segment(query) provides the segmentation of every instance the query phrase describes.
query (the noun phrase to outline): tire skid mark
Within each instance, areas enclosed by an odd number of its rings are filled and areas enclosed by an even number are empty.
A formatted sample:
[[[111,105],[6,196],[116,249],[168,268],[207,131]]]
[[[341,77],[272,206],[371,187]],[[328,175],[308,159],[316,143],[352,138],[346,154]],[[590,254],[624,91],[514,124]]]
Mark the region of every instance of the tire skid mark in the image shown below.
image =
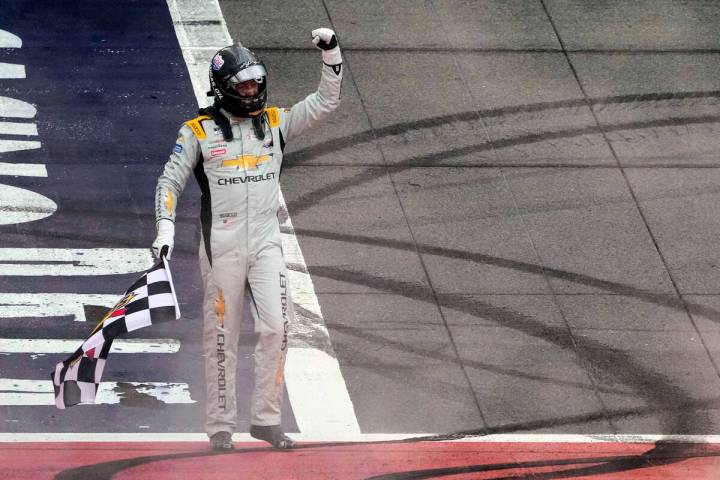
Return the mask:
[[[577,345],[578,356],[587,371],[599,371],[621,384],[629,386],[650,406],[662,412],[679,404],[691,405],[695,400],[680,388],[676,387],[667,377],[641,365],[628,353],[585,337],[573,337]],[[549,326],[537,321],[532,317],[509,309],[470,299],[463,295],[456,294],[452,295],[444,294],[440,299],[443,306],[496,322],[501,326],[515,330],[565,349],[575,349],[565,326]],[[410,283],[382,278],[350,270],[333,267],[311,267],[310,271],[312,275],[365,286],[382,291],[390,292],[408,298],[425,302],[435,302],[428,297],[426,288]],[[713,425],[709,415],[700,411],[684,410],[668,415],[662,415],[659,419],[664,433],[683,433],[690,434],[704,431]]]
[[[411,471],[369,477],[365,480],[418,480],[451,476],[467,473],[489,472],[513,469],[522,469],[556,467],[591,464],[591,466],[572,469],[504,476],[486,477],[490,480],[517,480],[521,479],[544,480],[563,478],[584,477],[614,473],[625,472],[638,469],[673,464],[692,458],[720,456],[713,453],[696,452],[689,448],[676,445],[659,444],[649,451],[639,455],[602,456],[594,457],[561,459],[492,464],[485,464]]]
[[[601,135],[602,131],[596,126],[582,127],[499,139],[491,142],[483,142],[444,151],[411,157],[391,165],[396,171],[429,165],[435,165],[442,160],[482,152],[523,145],[528,145],[555,139],[565,139],[589,135]],[[384,175],[384,171],[376,168],[366,168],[353,176],[304,194],[291,202],[290,209],[294,215],[314,205],[324,198],[340,192],[350,187],[374,181],[380,173]],[[618,132],[628,130],[639,130],[657,127],[669,127],[683,125],[720,124],[720,115],[708,115],[697,117],[676,117],[654,120],[627,122],[610,126],[604,126],[603,130],[607,133]],[[534,167],[530,164],[526,167]]]
[[[500,366],[464,358],[460,358],[434,351],[413,346],[370,333],[360,328],[335,324],[330,324],[330,328],[341,333],[373,342],[401,351],[458,365],[466,365],[473,369],[491,372],[502,375],[542,382],[543,383],[586,390],[596,390],[590,383],[583,383],[553,378],[543,375],[536,375],[512,368]],[[609,393],[628,396],[629,392],[619,389],[599,386],[597,390],[603,393]],[[583,421],[596,420],[605,420],[603,412],[596,415],[588,416],[577,416],[573,417]],[[383,360],[368,357],[367,365],[377,366]],[[373,374],[385,374],[382,370],[373,370]],[[408,381],[399,375],[396,380]],[[545,424],[545,428],[556,424]],[[385,367],[394,367],[386,363]],[[423,388],[431,388],[426,384]],[[479,434],[474,429],[474,435]],[[364,352],[356,352],[362,355]],[[451,305],[446,307],[452,309]]]
[[[382,141],[386,138],[405,134],[410,132],[442,126],[448,124],[464,124],[481,126],[481,119],[499,119],[512,115],[525,115],[563,109],[587,109],[588,103],[585,99],[570,99],[550,102],[541,102],[515,106],[472,110],[391,125],[330,140],[311,146],[289,152],[293,164],[300,164],[317,156],[338,151],[350,147],[375,140]],[[710,91],[666,92],[610,96],[589,99],[590,106],[602,109],[612,106],[629,106],[633,108],[640,104],[651,106],[655,103],[672,101],[707,100],[716,106],[720,100],[720,90],[708,90]],[[595,127],[595,134],[599,132]]]
[[[614,294],[633,297],[655,304],[684,312],[683,302],[673,294],[660,294],[651,292],[629,285],[601,279],[583,274],[560,269],[550,268],[517,260],[448,248],[422,244],[416,245],[410,242],[387,239],[305,229],[295,229],[296,234],[338,241],[380,246],[397,249],[413,251],[417,248],[420,253],[460,259],[516,270],[539,275],[545,274],[559,279],[581,284],[604,290]],[[687,303],[691,313],[698,315],[720,324],[720,310],[693,303]],[[315,273],[313,267],[310,267],[311,274]],[[442,299],[447,294],[439,294]]]

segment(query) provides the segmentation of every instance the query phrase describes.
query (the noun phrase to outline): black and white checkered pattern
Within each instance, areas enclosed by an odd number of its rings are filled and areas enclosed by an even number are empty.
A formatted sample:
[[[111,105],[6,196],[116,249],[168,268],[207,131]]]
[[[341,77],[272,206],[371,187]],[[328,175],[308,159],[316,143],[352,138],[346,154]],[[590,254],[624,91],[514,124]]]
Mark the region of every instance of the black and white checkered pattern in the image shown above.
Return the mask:
[[[57,364],[51,375],[54,386],[56,405],[60,409],[80,403],[94,403],[96,394],[105,364],[113,339],[123,334],[154,324],[180,318],[180,313],[167,260],[163,258],[132,285],[121,299],[98,324],[89,338],[66,360]]]

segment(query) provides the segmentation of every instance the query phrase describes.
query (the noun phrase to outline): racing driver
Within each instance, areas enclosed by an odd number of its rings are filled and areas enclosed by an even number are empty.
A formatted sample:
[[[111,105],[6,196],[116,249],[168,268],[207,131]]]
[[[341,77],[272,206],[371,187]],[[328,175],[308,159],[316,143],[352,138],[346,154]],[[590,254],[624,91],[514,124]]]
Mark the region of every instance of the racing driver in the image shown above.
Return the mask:
[[[293,448],[295,444],[281,429],[281,405],[284,392],[284,366],[291,309],[288,275],[281,247],[281,238],[277,214],[279,206],[279,179],[285,143],[315,125],[338,107],[341,87],[342,59],[335,33],[326,27],[312,30],[312,41],[321,50],[323,63],[318,90],[289,108],[267,107],[268,75],[264,65],[253,52],[239,44],[223,48],[212,57],[209,76],[214,105],[200,110],[200,115],[182,125],[173,151],[158,180],[155,197],[157,237],[152,246],[155,255],[170,258],[174,242],[174,223],[177,200],[193,173],[202,191],[200,221],[201,226],[200,267],[204,288],[204,346],[207,393],[206,430],[214,450],[233,450],[232,434],[236,427],[236,357],[244,303],[249,300],[259,338],[255,347],[255,384],[251,402],[251,435],[281,449]]]

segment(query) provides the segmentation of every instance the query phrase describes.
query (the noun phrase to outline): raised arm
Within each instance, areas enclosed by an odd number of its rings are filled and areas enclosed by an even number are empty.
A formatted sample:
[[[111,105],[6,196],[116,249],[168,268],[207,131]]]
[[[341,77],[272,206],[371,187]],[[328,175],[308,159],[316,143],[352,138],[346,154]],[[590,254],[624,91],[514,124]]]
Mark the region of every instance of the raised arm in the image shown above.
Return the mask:
[[[323,63],[320,82],[317,91],[309,95],[303,100],[295,104],[287,111],[281,111],[281,122],[280,126],[285,142],[315,125],[338,107],[340,99],[342,76],[342,59],[335,32],[327,28],[320,28],[312,31],[313,43],[321,50]]]

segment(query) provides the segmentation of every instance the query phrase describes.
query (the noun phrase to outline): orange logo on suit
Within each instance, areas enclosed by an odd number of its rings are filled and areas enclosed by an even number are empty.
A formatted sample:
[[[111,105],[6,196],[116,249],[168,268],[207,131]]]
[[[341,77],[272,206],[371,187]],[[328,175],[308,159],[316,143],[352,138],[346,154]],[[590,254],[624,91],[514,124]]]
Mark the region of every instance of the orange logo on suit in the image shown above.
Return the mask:
[[[251,155],[242,155],[235,158],[227,160],[222,161],[221,167],[228,167],[235,166],[239,169],[254,169],[259,165],[266,162],[270,159],[270,155],[263,155],[259,156]]]
[[[217,323],[220,328],[224,328],[225,304],[224,296],[223,295],[222,290],[218,288],[218,294],[215,300],[215,309],[217,317]]]

